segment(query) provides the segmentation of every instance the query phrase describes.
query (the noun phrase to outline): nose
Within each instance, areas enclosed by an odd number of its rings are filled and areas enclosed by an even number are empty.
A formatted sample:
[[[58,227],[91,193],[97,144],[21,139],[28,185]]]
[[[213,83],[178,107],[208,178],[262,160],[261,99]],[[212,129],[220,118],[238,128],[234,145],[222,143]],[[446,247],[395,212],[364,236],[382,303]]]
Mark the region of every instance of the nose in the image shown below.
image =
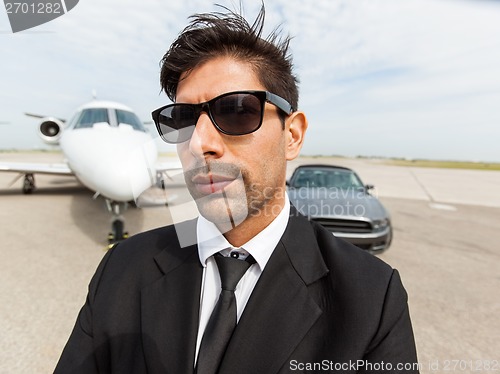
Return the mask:
[[[192,155],[193,155],[197,158],[218,158],[222,156],[224,148],[224,145],[221,132],[220,133],[212,122],[207,112],[203,111],[200,115],[190,140],[189,141],[189,149]]]

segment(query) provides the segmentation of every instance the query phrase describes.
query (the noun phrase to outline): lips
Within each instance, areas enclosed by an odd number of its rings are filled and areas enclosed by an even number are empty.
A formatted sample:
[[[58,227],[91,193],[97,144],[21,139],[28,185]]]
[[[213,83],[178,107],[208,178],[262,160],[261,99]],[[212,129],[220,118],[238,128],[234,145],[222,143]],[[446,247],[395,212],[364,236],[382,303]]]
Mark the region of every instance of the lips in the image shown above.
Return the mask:
[[[216,193],[220,193],[236,180],[242,178],[240,167],[234,163],[217,162],[211,161],[213,162],[206,162],[201,165],[192,165],[195,166],[184,171],[185,180],[194,198],[198,198]]]
[[[233,182],[236,178],[228,176],[217,174],[210,173],[208,174],[198,174],[192,178],[192,182],[194,186],[198,191],[204,195],[206,195],[222,191]]]

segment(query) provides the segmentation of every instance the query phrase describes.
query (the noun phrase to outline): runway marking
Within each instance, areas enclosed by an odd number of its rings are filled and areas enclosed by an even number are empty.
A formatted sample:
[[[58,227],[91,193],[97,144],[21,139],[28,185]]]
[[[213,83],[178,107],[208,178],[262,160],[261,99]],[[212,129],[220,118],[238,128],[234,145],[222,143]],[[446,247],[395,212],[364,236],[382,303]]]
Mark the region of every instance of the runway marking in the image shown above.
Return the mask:
[[[417,183],[421,188],[427,196],[431,202],[433,202],[435,201],[433,197],[422,182],[418,179],[417,175],[415,174],[413,170],[409,170],[409,172]]]
[[[457,209],[455,206],[444,204],[434,203],[430,203],[429,206],[430,207],[434,209],[440,210],[453,211],[457,211]]]

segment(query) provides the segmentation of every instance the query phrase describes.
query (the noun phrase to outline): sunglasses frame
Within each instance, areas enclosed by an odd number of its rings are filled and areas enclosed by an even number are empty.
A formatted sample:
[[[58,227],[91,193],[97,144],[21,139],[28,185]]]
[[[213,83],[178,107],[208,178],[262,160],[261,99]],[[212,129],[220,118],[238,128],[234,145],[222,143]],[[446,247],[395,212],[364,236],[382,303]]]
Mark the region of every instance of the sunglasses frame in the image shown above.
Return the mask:
[[[172,142],[167,140],[162,131],[159,119],[161,112],[167,108],[178,106],[187,106],[195,109],[193,110],[198,116],[193,127],[195,127],[201,112],[207,113],[212,123],[216,128],[219,131],[224,134],[234,136],[246,135],[256,131],[261,127],[263,120],[265,103],[268,102],[274,105],[282,111],[288,116],[293,112],[293,108],[286,100],[279,96],[268,91],[246,90],[234,91],[225,93],[205,102],[196,104],[184,103],[174,103],[166,105],[157,109],[152,112],[152,117],[161,138],[166,142],[170,144],[177,144],[188,140],[191,138],[177,142]],[[211,105],[221,98],[236,94],[247,94],[252,95],[259,99],[261,104],[261,112],[259,124],[254,130],[242,133],[237,133],[229,132],[221,128],[216,122],[211,110]]]

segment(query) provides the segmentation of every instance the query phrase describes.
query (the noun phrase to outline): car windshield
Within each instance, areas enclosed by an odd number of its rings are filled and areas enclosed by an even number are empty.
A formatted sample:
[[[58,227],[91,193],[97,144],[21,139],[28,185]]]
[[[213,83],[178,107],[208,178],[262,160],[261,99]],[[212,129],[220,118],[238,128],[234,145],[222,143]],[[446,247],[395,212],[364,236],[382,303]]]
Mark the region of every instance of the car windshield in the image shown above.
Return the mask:
[[[299,170],[298,170],[291,184],[294,188],[311,187],[331,188],[348,189],[352,189],[363,188],[363,184],[357,175],[353,172],[349,170],[339,169],[320,169],[304,168]]]

